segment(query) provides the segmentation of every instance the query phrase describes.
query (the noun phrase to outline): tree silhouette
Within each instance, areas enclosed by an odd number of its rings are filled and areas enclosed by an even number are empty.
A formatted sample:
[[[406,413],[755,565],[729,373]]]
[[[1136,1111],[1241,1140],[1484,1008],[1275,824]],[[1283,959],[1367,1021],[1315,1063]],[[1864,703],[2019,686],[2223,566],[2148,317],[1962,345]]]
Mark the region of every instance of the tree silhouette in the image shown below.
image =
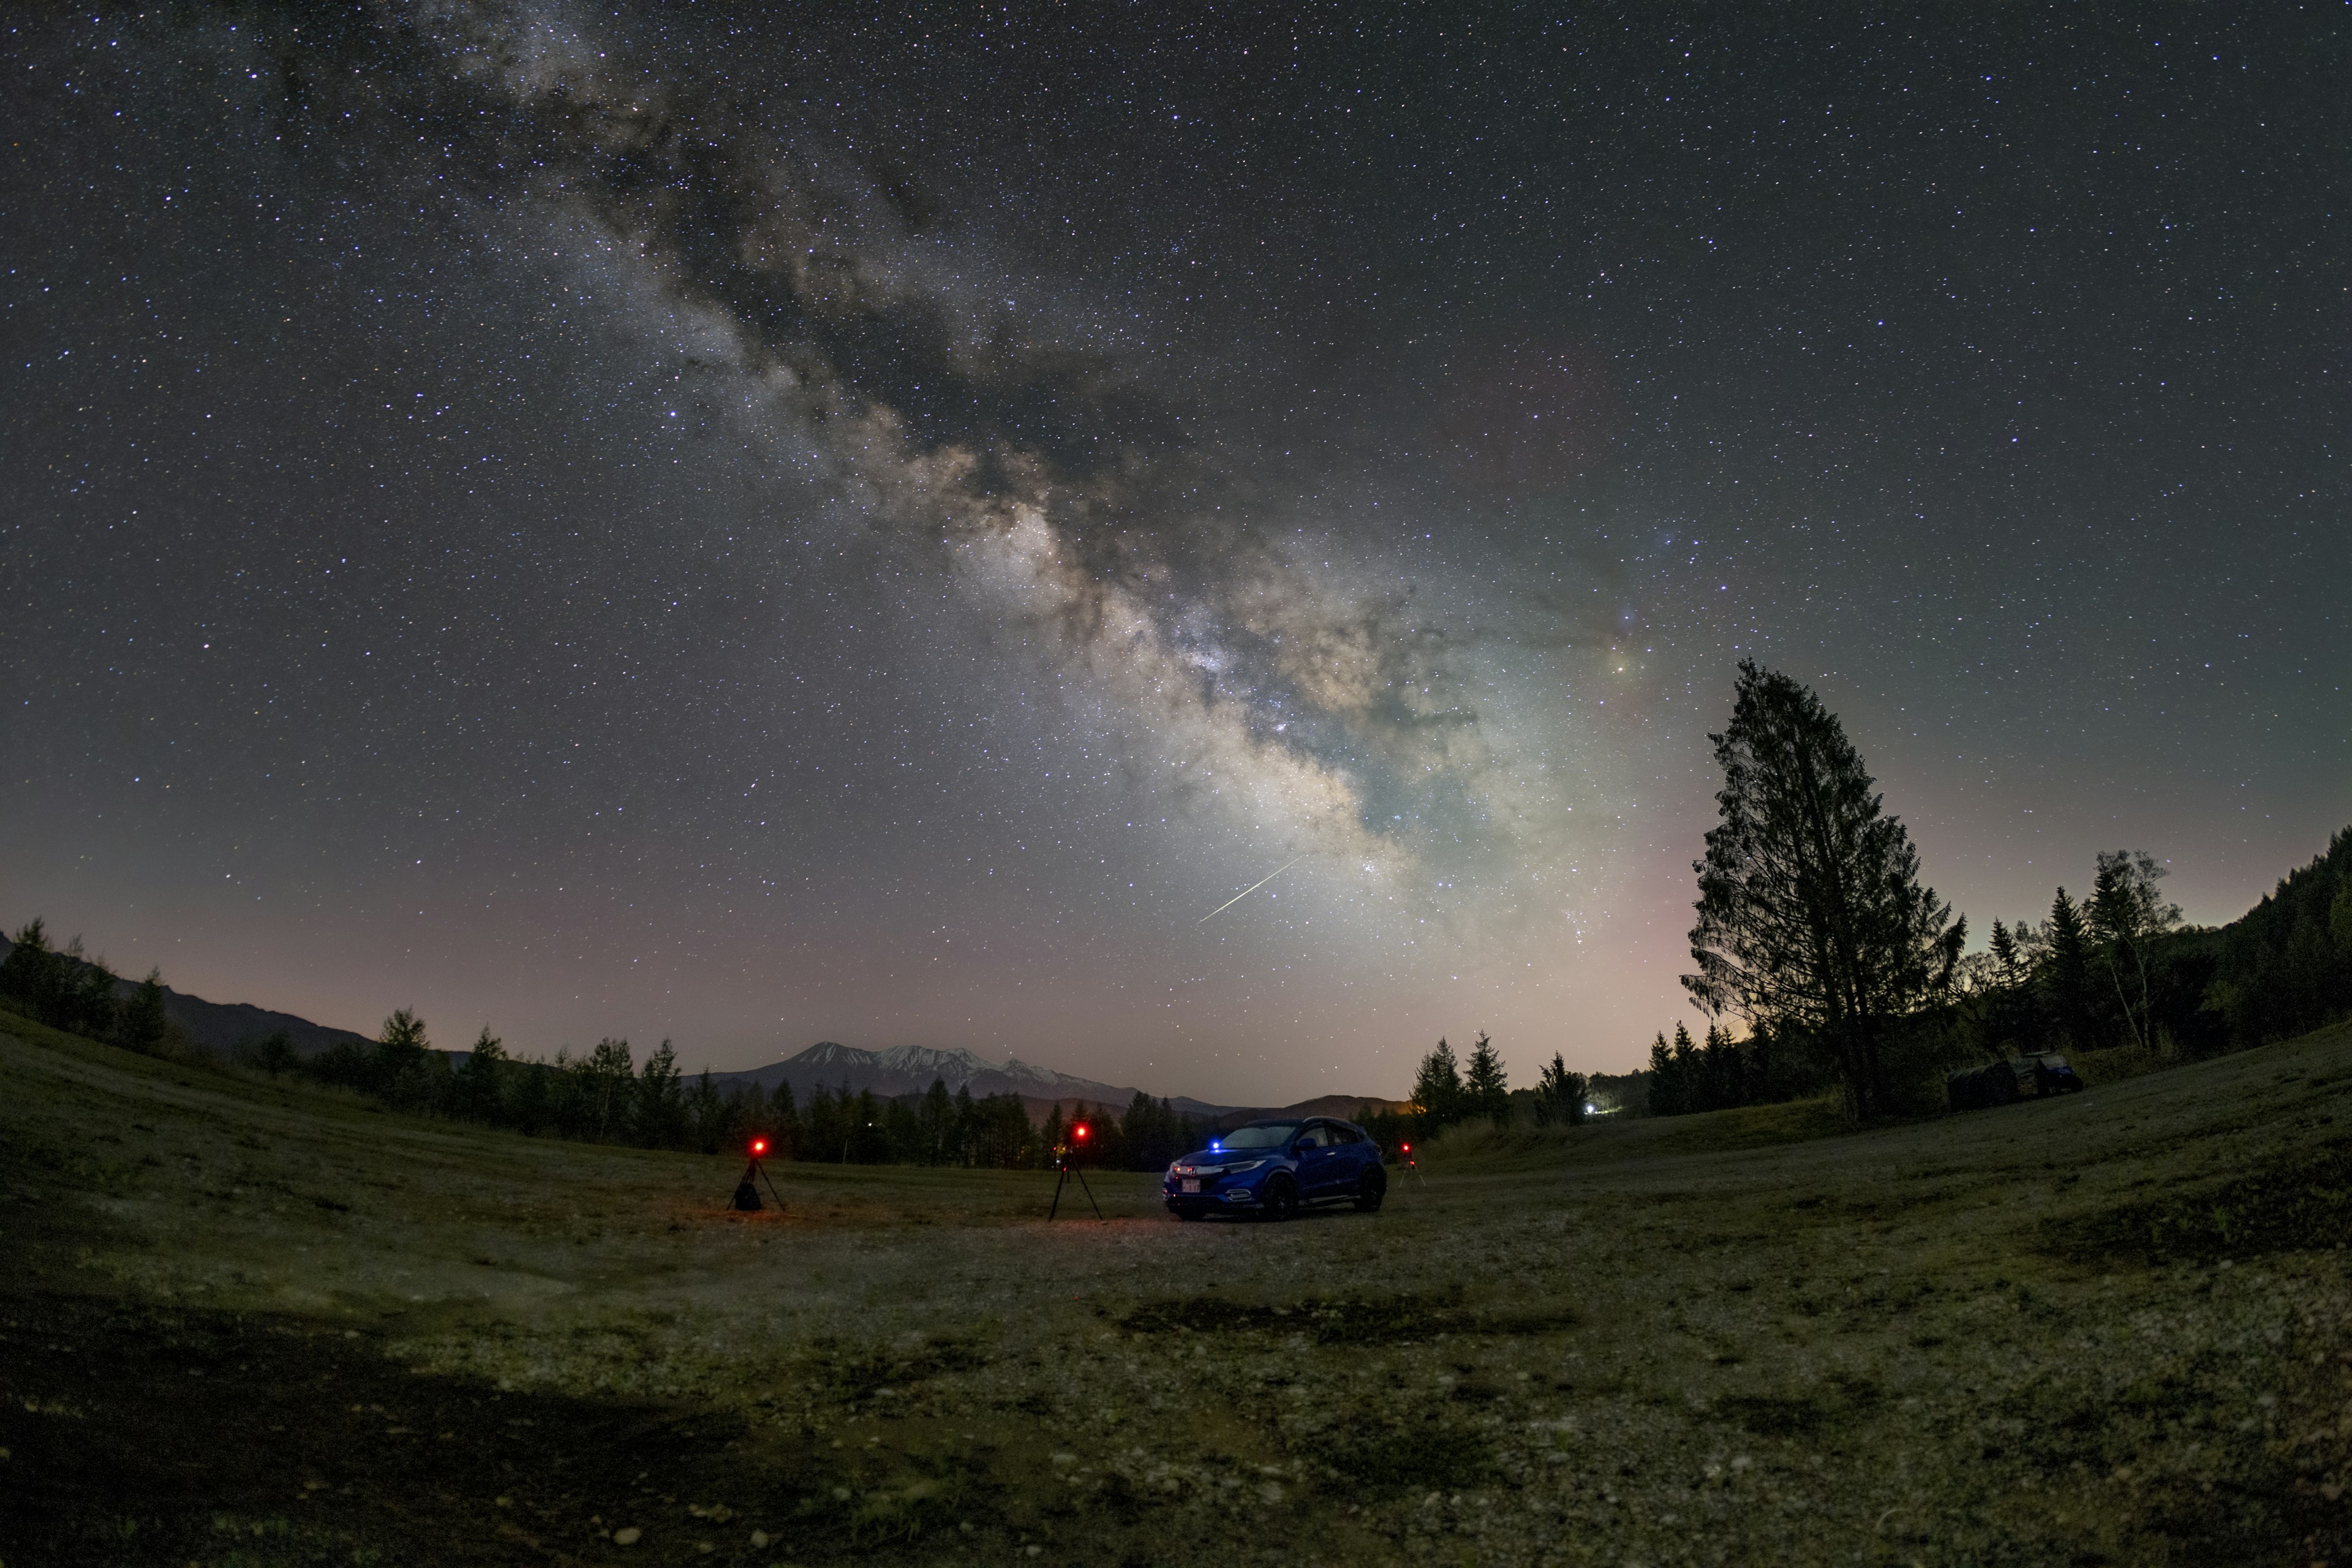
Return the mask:
[[[2047,927],[2048,963],[2043,981],[2053,1014],[2074,1049],[2090,1049],[2098,1044],[2091,971],[2090,937],[2082,913],[2063,886],[2056,890]]]
[[[1648,1108],[1653,1116],[1680,1115],[1690,1109],[1682,1063],[1677,1061],[1668,1045],[1664,1033],[1661,1030],[1655,1037],[1649,1054],[1648,1077]]]
[[[1757,1027],[1790,1024],[1813,1031],[1832,1046],[1852,1115],[1875,1117],[1895,1109],[1881,1054],[1888,1025],[1948,986],[1965,942],[1966,924],[1918,880],[1918,856],[1900,821],[1889,815],[1843,727],[1810,689],[1784,675],[1741,662],[1730,725],[1711,739],[1726,781],[1717,798],[1721,816],[1698,863],[1697,921],[1689,936],[1696,972],[1682,978],[1696,1001],[1713,1016],[1735,1013]]]
[[[1538,1125],[1574,1125],[1583,1121],[1587,1086],[1584,1076],[1566,1070],[1562,1056],[1557,1052],[1539,1075],[1536,1088],[1535,1114]]]
[[[255,1050],[255,1058],[257,1064],[274,1079],[299,1064],[299,1058],[287,1029],[279,1028],[273,1031],[260,1040]],[[137,1002],[139,994],[135,993],[131,1001]]]
[[[2135,1044],[2146,1049],[2154,1044],[2150,1012],[2153,978],[2162,964],[2156,949],[2161,939],[2180,923],[2180,909],[2162,897],[2156,885],[2168,872],[2147,852],[2116,851],[2098,853],[2093,894],[2086,910],[2089,931],[2098,942],[2097,958]]]
[[[1509,1107],[1507,1076],[1497,1052],[1483,1030],[1473,1047],[1464,1080],[1463,1099],[1466,1113],[1491,1118],[1499,1125],[1508,1120]]]
[[[119,1027],[121,1042],[128,1048],[152,1055],[161,1050],[167,1037],[169,1024],[159,969],[152,969],[138,984],[122,1006]],[[265,1063],[274,1074],[279,1068],[271,1065],[265,1041]],[[287,1054],[290,1057],[292,1049],[289,1041]],[[276,1037],[284,1037],[281,1029]]]
[[[1433,1133],[1461,1118],[1464,1088],[1456,1058],[1446,1040],[1441,1037],[1434,1049],[1421,1060],[1411,1097],[1427,1130]]]
[[[684,1087],[672,1042],[667,1038],[644,1061],[638,1074],[634,1111],[634,1132],[636,1142],[654,1148],[674,1147],[682,1140],[686,1123]]]
[[[919,1163],[932,1165],[944,1164],[950,1162],[951,1136],[955,1126],[955,1105],[941,1077],[935,1077],[934,1082],[925,1095],[919,1114],[917,1159]]]

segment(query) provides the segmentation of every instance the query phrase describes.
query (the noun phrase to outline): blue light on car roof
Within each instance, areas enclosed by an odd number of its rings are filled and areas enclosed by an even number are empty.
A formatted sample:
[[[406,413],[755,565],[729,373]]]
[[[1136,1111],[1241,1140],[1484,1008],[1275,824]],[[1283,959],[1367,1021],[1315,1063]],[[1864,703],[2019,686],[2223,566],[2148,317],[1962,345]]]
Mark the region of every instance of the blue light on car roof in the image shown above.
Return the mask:
[[[1217,1152],[1221,1150],[1221,1142],[1213,1140],[1210,1146],[1212,1152]]]

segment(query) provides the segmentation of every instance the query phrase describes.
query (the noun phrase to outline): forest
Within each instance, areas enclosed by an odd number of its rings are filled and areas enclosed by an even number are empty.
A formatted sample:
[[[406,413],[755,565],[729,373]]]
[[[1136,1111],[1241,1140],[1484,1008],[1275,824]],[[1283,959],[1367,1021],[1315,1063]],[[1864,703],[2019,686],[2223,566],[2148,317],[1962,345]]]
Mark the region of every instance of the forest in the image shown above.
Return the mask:
[[[2059,886],[2044,920],[1994,921],[1986,949],[1961,958],[1948,986],[1896,1023],[1889,1054],[1907,1070],[1906,1100],[1918,1107],[1937,1097],[1947,1071],[2033,1053],[2130,1050],[2158,1063],[2189,1060],[2292,1037],[2352,1013],[2352,827],[2335,835],[2326,853],[2290,873],[2252,911],[2223,928],[2188,927],[2159,889],[2166,868],[2145,852],[2116,850],[2097,855],[2084,899]],[[1647,1070],[1647,1113],[1674,1115],[1798,1099],[1834,1088],[1838,1073],[1832,1054],[1798,1027],[1758,1027],[1742,1037],[1712,1023],[1699,1038],[1679,1023],[1653,1039]]]
[[[1160,1170],[1208,1137],[1206,1124],[1139,1091],[1125,1110],[1055,1104],[1035,1122],[1017,1095],[951,1093],[940,1079],[924,1094],[880,1098],[867,1090],[816,1089],[801,1105],[787,1083],[771,1095],[751,1081],[719,1087],[708,1072],[688,1079],[667,1039],[639,1061],[627,1039],[607,1037],[582,1054],[561,1049],[551,1061],[518,1058],[486,1026],[461,1055],[434,1047],[423,1018],[404,1008],[388,1016],[372,1046],[341,1045],[309,1058],[299,1057],[282,1031],[245,1041],[217,1065],[339,1086],[393,1110],[579,1142],[719,1152],[764,1136],[777,1158],[837,1163],[1049,1169],[1077,1121],[1087,1124],[1088,1163],[1113,1169]],[[127,988],[76,939],[58,949],[37,918],[17,931],[0,971],[0,1005],[53,1027],[152,1055],[200,1060],[208,1054],[188,1042],[166,1016],[159,972]]]

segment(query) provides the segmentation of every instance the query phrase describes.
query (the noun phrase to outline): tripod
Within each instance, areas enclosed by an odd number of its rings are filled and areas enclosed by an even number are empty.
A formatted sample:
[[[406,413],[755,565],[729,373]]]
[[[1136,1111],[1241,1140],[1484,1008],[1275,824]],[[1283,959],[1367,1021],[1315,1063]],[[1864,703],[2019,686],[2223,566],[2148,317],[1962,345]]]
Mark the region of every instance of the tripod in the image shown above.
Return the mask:
[[[730,1206],[737,1211],[756,1212],[763,1207],[755,1179],[764,1180],[780,1210],[786,1206],[759,1156],[755,1154],[751,1157],[745,1172],[735,1192]]]
[[[1059,1200],[1065,1184],[1072,1176],[1076,1176],[1086,1194],[1098,1219],[1105,1217],[1074,1157],[1065,1153],[1058,1162],[1059,1174],[1052,1205],[1049,1209],[1049,1221],[1056,1216]]]

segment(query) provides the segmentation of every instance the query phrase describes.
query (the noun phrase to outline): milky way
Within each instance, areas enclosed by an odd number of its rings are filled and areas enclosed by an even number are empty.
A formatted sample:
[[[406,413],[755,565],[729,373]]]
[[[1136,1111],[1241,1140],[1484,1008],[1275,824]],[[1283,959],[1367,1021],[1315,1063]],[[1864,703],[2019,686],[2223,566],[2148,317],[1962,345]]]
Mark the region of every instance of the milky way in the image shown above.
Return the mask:
[[[2195,917],[2225,919],[2352,814],[2343,579],[2340,26],[1909,26],[1258,22],[997,11],[810,18],[457,5],[45,17],[10,31],[6,262],[7,902],[189,988],[362,1026],[411,1002],[452,1037],[487,1020],[521,1048],[674,1035],[688,1061],[740,1066],[815,1040],[967,1047],[1205,1097],[1391,1091],[1434,1037],[1492,1030],[1521,1079],[1552,1051],[1607,1069],[1676,1014],[1692,858],[1709,811],[1706,736],[1747,653],[1813,681],[1847,721],[1945,892],[1984,923],[2031,910],[2116,842],[2164,855]]]

